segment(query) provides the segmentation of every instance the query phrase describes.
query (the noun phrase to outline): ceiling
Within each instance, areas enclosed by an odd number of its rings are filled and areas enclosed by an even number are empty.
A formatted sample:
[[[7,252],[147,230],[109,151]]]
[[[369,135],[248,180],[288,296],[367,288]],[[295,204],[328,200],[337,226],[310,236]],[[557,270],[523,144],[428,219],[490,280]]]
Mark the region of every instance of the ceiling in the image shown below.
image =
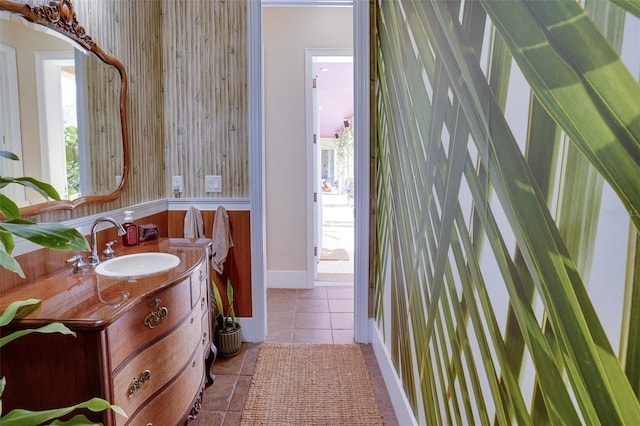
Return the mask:
[[[344,119],[350,119],[353,115],[354,86],[353,81],[353,64],[352,57],[318,57],[313,60],[313,72],[317,77],[317,96],[319,112],[320,138],[332,138],[344,128]]]

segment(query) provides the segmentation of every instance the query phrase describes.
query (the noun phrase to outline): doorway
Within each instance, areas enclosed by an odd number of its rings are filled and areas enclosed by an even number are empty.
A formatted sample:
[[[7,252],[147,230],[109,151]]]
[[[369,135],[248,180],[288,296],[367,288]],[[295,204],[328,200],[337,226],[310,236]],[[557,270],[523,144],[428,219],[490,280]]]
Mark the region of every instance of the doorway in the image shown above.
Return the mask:
[[[313,113],[312,128],[308,129],[314,141],[309,154],[313,157],[308,163],[314,165],[308,171],[308,180],[312,181],[317,193],[308,208],[311,213],[308,219],[314,236],[313,245],[314,261],[313,280],[315,285],[353,285],[354,257],[354,200],[355,184],[354,161],[354,113],[353,56],[352,49],[305,49],[307,84],[312,90],[307,92],[307,110]]]
[[[264,0],[249,3],[249,26],[250,30],[249,55],[249,106],[250,162],[251,234],[253,314],[252,321],[253,341],[264,341],[266,337],[267,310],[266,303],[267,275],[266,236],[265,149],[264,127],[265,119],[264,96],[264,47],[262,41],[262,6],[327,5],[345,5],[353,8],[353,32],[354,80],[354,113],[364,119],[354,122],[355,136],[355,153],[354,240],[354,335],[356,342],[370,343],[368,310],[369,288],[369,161],[370,153],[369,128],[370,104],[369,3],[350,0],[316,0],[312,1],[288,0]]]

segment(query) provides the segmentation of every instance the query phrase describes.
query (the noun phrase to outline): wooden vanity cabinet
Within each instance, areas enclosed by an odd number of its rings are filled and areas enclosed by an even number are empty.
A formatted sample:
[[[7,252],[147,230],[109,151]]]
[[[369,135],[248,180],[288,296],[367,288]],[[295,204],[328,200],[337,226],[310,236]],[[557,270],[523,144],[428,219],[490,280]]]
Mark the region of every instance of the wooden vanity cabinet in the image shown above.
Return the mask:
[[[90,307],[91,291],[86,288],[87,299],[79,300],[77,306],[67,303],[59,319],[78,334],[74,337],[57,334],[34,334],[17,340],[4,347],[0,356],[0,374],[7,377],[7,388],[3,397],[3,413],[17,407],[39,410],[73,405],[97,395],[124,409],[129,419],[116,415],[111,411],[99,414],[85,413],[90,419],[110,425],[174,425],[186,423],[197,416],[206,380],[211,382],[209,371],[212,353],[208,261],[208,245],[204,242],[194,246],[179,241],[167,247],[168,251],[181,257],[181,264],[177,271],[148,278],[106,286],[100,299],[112,298],[124,289],[130,294],[127,300],[116,308],[111,307],[111,317],[99,313],[105,306]],[[3,330],[3,334],[18,328],[30,328],[54,319],[45,315],[51,307],[44,298],[42,309],[21,321],[13,323]],[[88,316],[101,317],[97,322],[69,317],[78,315],[78,305]],[[101,287],[92,276],[80,285]],[[67,290],[79,295],[83,291],[72,286]],[[41,285],[52,284],[52,280],[45,280]],[[58,299],[64,298],[54,292]],[[3,295],[3,306],[7,295]]]

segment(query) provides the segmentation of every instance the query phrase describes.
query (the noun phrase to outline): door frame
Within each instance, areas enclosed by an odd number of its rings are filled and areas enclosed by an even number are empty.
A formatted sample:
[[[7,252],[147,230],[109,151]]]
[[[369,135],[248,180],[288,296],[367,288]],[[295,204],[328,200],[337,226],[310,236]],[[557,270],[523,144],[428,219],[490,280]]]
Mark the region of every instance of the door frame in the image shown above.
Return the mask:
[[[354,121],[355,141],[355,188],[354,207],[355,211],[354,234],[354,334],[355,342],[366,343],[371,342],[368,313],[369,287],[369,155],[370,151],[369,138],[370,97],[369,90],[370,79],[369,58],[369,1],[347,0],[263,0],[248,2],[249,40],[248,76],[249,108],[249,171],[251,206],[251,225],[252,311],[255,341],[264,341],[266,336],[266,253],[265,194],[264,103],[264,90],[262,28],[262,6],[353,6],[353,30],[354,86],[354,115],[364,118]]]
[[[320,56],[353,57],[353,48],[306,48],[305,53],[305,92],[306,120],[307,190],[307,241],[312,243],[308,248],[307,263],[307,288],[314,288],[317,277],[318,260],[321,254],[322,246],[321,238],[322,226],[322,213],[320,183],[320,172],[319,165],[321,154],[320,136],[318,134],[316,144],[313,140],[313,136],[316,131],[315,115],[317,106],[314,102],[313,87],[313,58]],[[317,246],[317,253],[312,249]]]

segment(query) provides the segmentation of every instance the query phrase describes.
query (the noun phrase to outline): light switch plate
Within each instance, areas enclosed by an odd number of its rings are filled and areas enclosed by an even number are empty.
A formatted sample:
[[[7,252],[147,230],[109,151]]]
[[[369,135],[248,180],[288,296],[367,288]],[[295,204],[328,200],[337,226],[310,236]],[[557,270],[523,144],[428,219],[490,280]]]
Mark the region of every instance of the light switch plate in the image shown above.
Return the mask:
[[[205,192],[222,192],[221,177],[220,175],[206,175],[205,178]]]
[[[175,193],[181,193],[184,191],[183,182],[183,177],[181,176],[173,176],[172,179],[172,191]]]

